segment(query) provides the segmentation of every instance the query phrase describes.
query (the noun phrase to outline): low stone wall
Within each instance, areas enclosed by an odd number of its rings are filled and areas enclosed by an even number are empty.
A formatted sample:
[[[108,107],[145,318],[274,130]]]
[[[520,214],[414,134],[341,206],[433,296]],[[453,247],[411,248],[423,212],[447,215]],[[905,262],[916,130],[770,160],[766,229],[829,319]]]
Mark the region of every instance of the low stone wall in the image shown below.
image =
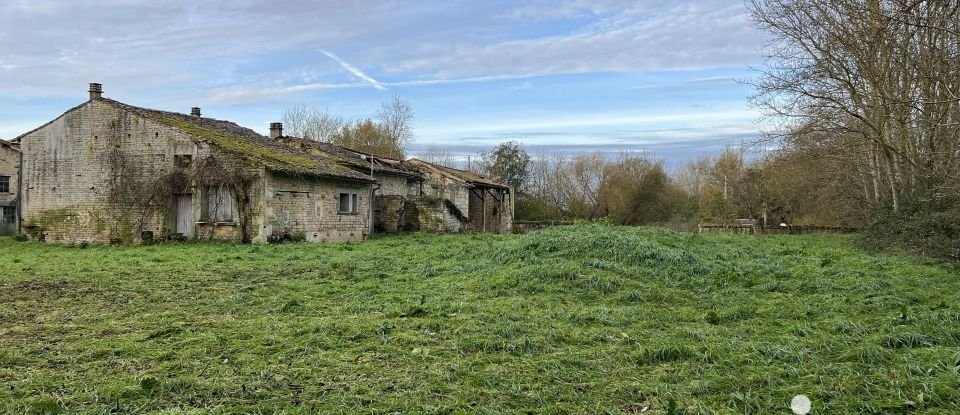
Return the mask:
[[[570,225],[574,223],[573,221],[553,220],[545,220],[541,221],[513,221],[513,233],[521,234],[553,226]]]
[[[698,233],[717,233],[740,234],[763,235],[787,235],[810,234],[845,234],[856,233],[859,229],[850,227],[809,225],[800,225],[784,227],[776,226],[736,225],[724,225],[700,224],[698,227]]]

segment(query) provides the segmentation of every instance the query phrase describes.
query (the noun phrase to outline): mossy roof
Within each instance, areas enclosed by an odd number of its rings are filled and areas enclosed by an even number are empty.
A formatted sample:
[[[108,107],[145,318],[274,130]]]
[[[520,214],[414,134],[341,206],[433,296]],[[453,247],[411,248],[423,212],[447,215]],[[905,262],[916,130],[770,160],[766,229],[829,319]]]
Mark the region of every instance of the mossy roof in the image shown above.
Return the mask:
[[[161,124],[177,129],[222,151],[227,152],[255,165],[260,165],[273,171],[296,175],[306,175],[336,178],[367,182],[374,182],[367,177],[328,159],[314,156],[279,143],[250,129],[229,121],[134,106],[106,98],[95,98],[68,110],[64,114],[72,112],[92,102],[105,103],[123,111],[129,112]],[[55,119],[14,139],[16,143],[23,137],[52,123]]]
[[[233,122],[179,113],[142,108],[133,106],[108,99],[102,98],[98,100],[168,126],[176,128],[213,146],[252,162],[260,164],[271,170],[298,175],[303,174],[363,181],[372,181],[367,177],[328,159],[315,156],[306,152],[299,151]]]
[[[363,152],[328,143],[291,136],[284,136],[281,140],[296,148],[300,148],[317,156],[326,157],[331,160],[335,160],[342,165],[363,173],[369,173],[371,165],[370,161],[372,157],[374,173],[418,178],[422,178],[423,174],[408,162]]]
[[[490,187],[505,189],[509,190],[510,186],[507,184],[486,176],[463,170],[447,167],[413,158],[408,161],[415,166],[432,169],[443,175],[448,176],[475,186]]]

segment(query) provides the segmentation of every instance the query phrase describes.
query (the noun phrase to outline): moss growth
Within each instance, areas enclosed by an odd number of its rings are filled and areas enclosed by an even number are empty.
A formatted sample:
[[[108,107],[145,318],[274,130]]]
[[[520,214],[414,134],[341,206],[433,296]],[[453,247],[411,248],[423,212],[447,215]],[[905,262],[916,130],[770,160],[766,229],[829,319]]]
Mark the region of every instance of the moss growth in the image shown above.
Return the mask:
[[[79,216],[78,212],[72,209],[64,208],[54,209],[44,211],[39,215],[28,220],[26,226],[29,228],[34,228],[42,231],[65,223],[69,221],[73,220]]]
[[[162,123],[182,130],[187,133],[209,142],[224,150],[246,158],[253,158],[270,163],[271,167],[290,171],[293,166],[295,171],[305,168],[321,168],[320,162],[305,157],[278,152],[265,147],[252,144],[241,139],[223,133],[171,118],[162,117],[157,120]]]
[[[449,199],[443,199],[444,206],[445,206],[450,214],[457,218],[460,222],[465,223],[469,222],[469,218],[467,218],[461,210]]]

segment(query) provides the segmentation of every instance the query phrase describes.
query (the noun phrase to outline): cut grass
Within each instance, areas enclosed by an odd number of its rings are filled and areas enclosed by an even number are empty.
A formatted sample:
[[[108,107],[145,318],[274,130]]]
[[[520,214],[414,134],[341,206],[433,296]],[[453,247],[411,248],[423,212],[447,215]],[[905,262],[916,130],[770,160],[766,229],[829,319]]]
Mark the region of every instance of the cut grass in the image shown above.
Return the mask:
[[[813,399],[815,413],[947,413],[960,411],[960,279],[955,268],[918,259],[860,252],[839,237],[762,237],[680,234],[658,229],[578,225],[548,229],[525,236],[459,235],[413,235],[334,245],[275,245],[172,244],[138,247],[67,247],[0,239],[0,262],[5,263],[0,281],[0,411],[10,413],[106,413],[117,412],[210,413],[634,413],[649,405],[653,413],[666,413],[672,399],[679,413],[787,413],[792,396],[803,393]]]

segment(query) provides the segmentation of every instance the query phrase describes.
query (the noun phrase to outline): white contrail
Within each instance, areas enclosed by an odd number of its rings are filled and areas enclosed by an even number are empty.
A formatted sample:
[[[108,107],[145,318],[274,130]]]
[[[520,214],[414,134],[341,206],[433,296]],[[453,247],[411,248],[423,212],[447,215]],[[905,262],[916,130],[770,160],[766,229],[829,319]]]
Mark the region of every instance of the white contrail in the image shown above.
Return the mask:
[[[337,56],[325,50],[321,49],[319,51],[342,66],[346,70],[355,76],[369,83],[373,87],[380,90],[388,90],[380,82],[364,73],[359,69],[344,61]]]

